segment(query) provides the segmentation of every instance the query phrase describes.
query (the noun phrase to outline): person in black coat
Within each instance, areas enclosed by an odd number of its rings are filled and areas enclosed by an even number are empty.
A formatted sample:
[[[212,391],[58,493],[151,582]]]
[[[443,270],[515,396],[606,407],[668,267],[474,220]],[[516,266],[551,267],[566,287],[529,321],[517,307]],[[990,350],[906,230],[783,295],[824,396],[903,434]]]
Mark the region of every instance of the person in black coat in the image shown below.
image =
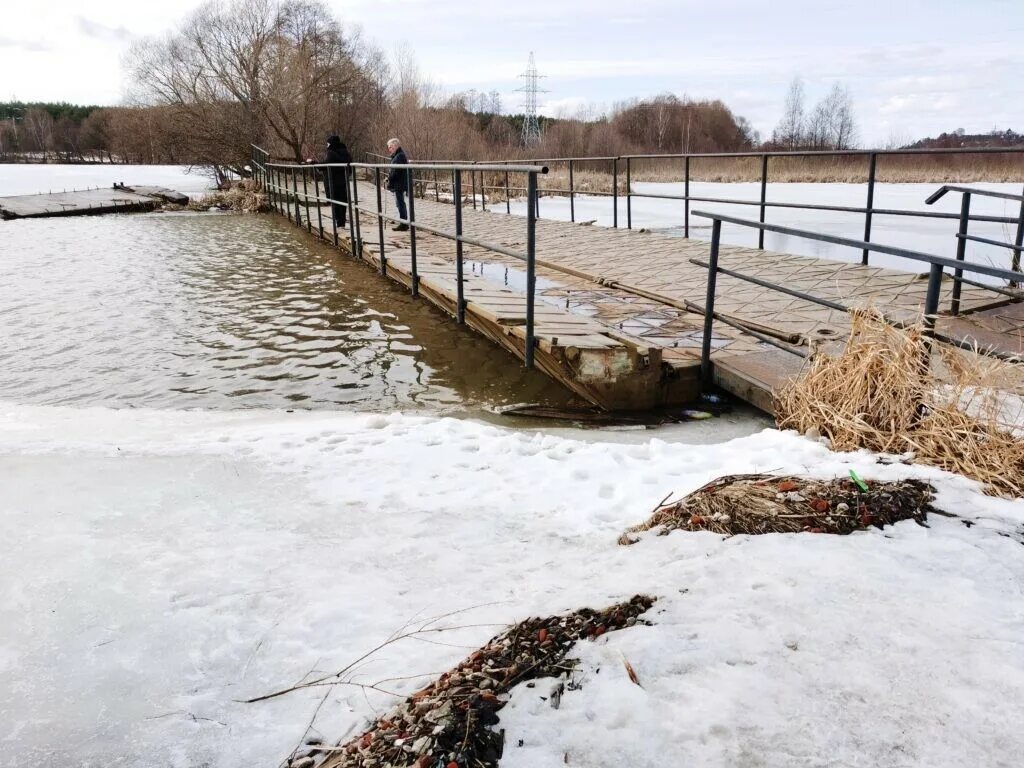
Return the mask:
[[[389,171],[387,182],[387,188],[393,192],[395,196],[399,219],[408,220],[408,215],[405,194],[408,190],[408,170],[395,167]],[[388,141],[387,147],[391,158],[391,165],[396,166],[408,164],[408,159],[397,138],[393,138]],[[409,229],[408,224],[399,224],[391,229],[395,231],[405,231]]]
[[[330,167],[325,170],[325,183],[327,195],[332,201],[339,201],[332,204],[333,219],[339,228],[345,228],[347,205],[339,204],[348,202],[348,169],[344,167]],[[333,135],[328,138],[328,146],[324,162],[330,164],[348,164],[352,162],[352,158],[346,146],[337,135]]]

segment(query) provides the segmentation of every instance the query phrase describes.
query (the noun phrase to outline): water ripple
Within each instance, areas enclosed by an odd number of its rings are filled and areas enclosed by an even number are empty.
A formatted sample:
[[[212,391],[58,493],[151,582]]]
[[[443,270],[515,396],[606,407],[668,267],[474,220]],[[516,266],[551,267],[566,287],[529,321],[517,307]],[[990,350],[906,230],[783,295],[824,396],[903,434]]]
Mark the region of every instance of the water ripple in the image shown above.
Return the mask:
[[[507,355],[361,266],[341,258],[274,218],[198,214],[155,214],[7,222],[0,226],[0,399],[47,404],[92,404],[181,408],[289,407],[384,409],[530,401],[561,402],[566,397],[538,373],[528,375]]]

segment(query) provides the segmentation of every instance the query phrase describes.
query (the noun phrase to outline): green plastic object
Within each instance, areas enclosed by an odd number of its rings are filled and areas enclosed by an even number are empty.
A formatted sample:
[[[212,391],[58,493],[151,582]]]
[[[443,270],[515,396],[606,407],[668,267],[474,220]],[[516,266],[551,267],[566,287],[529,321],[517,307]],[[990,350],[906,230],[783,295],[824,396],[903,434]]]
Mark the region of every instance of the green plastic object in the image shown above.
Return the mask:
[[[869,492],[869,487],[859,476],[853,469],[849,469],[849,474],[854,483],[859,487],[861,491],[865,492]]]

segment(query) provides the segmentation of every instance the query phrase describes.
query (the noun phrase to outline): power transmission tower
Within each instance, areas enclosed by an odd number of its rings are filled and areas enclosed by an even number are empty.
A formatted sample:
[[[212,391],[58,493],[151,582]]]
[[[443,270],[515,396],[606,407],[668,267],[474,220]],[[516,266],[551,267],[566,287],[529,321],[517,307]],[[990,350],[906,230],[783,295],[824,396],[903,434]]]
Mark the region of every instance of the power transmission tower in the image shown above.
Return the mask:
[[[521,105],[524,110],[524,117],[522,131],[522,142],[525,147],[535,146],[541,140],[541,133],[538,115],[538,93],[547,93],[547,90],[538,87],[538,80],[544,77],[538,74],[535,62],[534,54],[531,50],[527,71],[518,76],[524,80],[524,85],[515,91],[525,93],[525,100]]]

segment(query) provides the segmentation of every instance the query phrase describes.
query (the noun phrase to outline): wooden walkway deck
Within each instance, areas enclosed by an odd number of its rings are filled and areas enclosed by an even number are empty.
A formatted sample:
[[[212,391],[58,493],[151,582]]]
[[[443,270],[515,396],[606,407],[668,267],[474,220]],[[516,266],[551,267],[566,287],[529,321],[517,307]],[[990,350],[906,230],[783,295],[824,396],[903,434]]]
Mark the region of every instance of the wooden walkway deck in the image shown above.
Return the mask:
[[[166,188],[151,186],[118,186],[110,188],[100,188],[4,197],[0,197],[0,218],[5,219],[59,217],[81,215],[92,215],[151,210],[164,202],[186,204],[190,201],[187,196]]]
[[[537,365],[585,399],[610,410],[643,409],[692,401],[699,392],[698,373],[707,272],[689,259],[708,259],[709,243],[662,234],[606,228],[541,219],[537,223]],[[720,265],[847,305],[874,305],[896,318],[919,318],[926,293],[926,277],[916,274],[734,246],[722,246]],[[521,358],[525,347],[525,264],[467,244],[464,248],[466,323]],[[715,310],[768,334],[799,344],[845,338],[849,329],[849,315],[720,274]],[[772,412],[772,390],[799,371],[803,360],[720,323],[716,323],[712,342],[715,379],[722,387],[767,412]],[[981,344],[997,343],[1004,350],[1024,352],[1020,307],[992,292],[964,285],[961,317],[943,322],[961,335],[974,333]],[[421,295],[451,314],[456,312],[455,242],[420,231],[417,237]],[[517,250],[525,249],[525,219],[500,213],[463,209],[465,236]],[[409,235],[386,229],[384,241],[388,276],[411,287]],[[454,208],[451,204],[416,199],[416,221],[439,229],[454,230]],[[363,214],[360,219],[365,259],[380,268],[380,247],[375,216]],[[327,240],[331,238],[329,210],[320,212]],[[374,188],[361,185],[360,200],[373,200]],[[944,286],[941,306],[948,306],[952,281]],[[351,252],[347,231],[338,233],[341,245]],[[311,228],[317,234],[319,220],[314,207]]]

